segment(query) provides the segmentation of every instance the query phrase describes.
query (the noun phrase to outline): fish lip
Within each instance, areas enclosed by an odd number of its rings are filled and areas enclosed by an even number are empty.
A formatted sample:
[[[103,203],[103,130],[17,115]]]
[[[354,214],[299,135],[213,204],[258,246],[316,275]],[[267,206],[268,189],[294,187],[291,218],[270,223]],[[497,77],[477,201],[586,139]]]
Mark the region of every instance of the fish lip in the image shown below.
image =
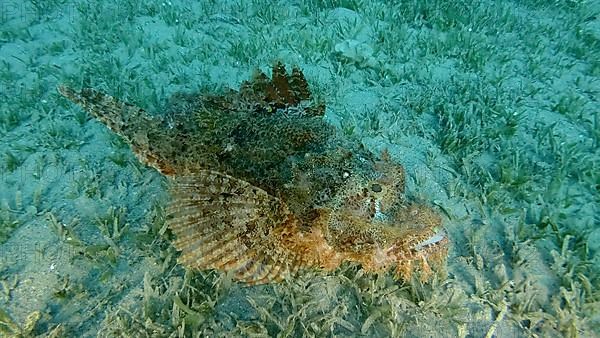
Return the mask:
[[[426,248],[432,246],[436,245],[441,242],[447,238],[447,234],[445,230],[443,229],[438,231],[434,234],[428,238],[414,245],[412,249],[416,251],[421,251]]]

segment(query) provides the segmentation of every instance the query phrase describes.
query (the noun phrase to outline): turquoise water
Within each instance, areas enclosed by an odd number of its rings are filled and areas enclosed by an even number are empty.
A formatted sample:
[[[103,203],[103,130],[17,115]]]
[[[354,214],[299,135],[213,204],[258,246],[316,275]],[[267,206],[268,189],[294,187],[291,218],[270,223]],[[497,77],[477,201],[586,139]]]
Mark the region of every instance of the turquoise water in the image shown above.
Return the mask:
[[[105,2],[54,0],[0,3],[0,336],[110,337],[227,336],[386,336],[447,337],[596,336],[600,330],[599,219],[600,155],[600,4],[592,1],[483,1],[479,2],[405,1],[396,2],[330,1],[289,2],[243,1],[193,3],[152,1]],[[346,265],[332,273],[308,272],[282,284],[247,287],[213,271],[187,272],[177,263],[171,235],[164,225],[165,182],[157,172],[140,164],[124,141],[56,93],[57,84],[94,87],[151,111],[159,111],[173,92],[237,88],[257,67],[267,72],[275,60],[302,68],[315,95],[327,102],[326,120],[349,137],[357,137],[376,155],[386,148],[393,160],[406,167],[408,196],[439,208],[451,244],[445,276],[423,284],[416,280],[399,282],[387,274],[367,275],[357,266]]]

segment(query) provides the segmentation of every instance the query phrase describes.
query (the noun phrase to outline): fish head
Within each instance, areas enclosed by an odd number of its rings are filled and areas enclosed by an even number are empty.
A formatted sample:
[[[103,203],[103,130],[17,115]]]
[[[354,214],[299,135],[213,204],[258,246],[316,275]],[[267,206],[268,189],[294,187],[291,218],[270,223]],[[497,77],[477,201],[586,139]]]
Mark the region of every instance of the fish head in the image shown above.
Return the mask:
[[[327,240],[337,251],[342,252],[351,260],[359,262],[368,270],[380,270],[389,268],[390,266],[403,267],[410,263],[415,266],[421,263],[411,263],[423,259],[427,260],[428,256],[445,257],[447,240],[442,225],[442,220],[437,211],[426,205],[406,200],[404,192],[405,182],[405,174],[402,167],[389,161],[375,162],[373,170],[353,174],[335,197],[332,210],[327,227]]]

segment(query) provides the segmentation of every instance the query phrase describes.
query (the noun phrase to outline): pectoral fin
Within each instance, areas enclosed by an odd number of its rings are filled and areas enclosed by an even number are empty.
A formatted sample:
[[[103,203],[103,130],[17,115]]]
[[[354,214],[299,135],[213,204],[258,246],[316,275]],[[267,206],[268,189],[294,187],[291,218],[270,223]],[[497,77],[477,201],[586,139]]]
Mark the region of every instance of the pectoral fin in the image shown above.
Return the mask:
[[[178,261],[186,267],[198,269],[213,269],[232,273],[233,279],[252,284],[258,284],[281,280],[298,268],[293,253],[289,249],[294,243],[289,243],[297,229],[297,222],[282,201],[261,189],[241,180],[215,171],[205,170],[189,176],[174,178],[171,191],[172,200],[168,209],[168,225],[178,239],[173,243],[177,249],[183,251]]]

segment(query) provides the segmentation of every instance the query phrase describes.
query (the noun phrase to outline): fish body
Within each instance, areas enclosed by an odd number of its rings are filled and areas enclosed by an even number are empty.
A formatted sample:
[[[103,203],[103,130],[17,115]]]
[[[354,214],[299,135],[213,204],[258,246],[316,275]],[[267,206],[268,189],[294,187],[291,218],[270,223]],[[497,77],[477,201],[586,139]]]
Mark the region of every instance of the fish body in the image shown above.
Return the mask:
[[[170,192],[167,221],[176,238],[174,246],[182,252],[178,262],[192,269],[214,269],[229,273],[238,281],[254,284],[278,281],[292,276],[302,269],[317,268],[333,270],[346,261],[357,262],[367,271],[395,270],[399,278],[410,278],[416,271],[423,280],[433,275],[431,265],[442,267],[447,253],[447,239],[441,227],[441,218],[431,207],[406,200],[404,193],[405,179],[403,167],[391,161],[385,152],[378,159],[355,141],[340,137],[333,127],[323,121],[324,105],[314,102],[303,74],[295,67],[289,75],[281,62],[273,66],[271,78],[259,71],[237,91],[231,90],[218,94],[175,94],[162,115],[150,114],[142,109],[90,88],[77,91],[65,86],[58,87],[60,93],[89,112],[125,140],[141,162],[153,167],[169,179]]]

